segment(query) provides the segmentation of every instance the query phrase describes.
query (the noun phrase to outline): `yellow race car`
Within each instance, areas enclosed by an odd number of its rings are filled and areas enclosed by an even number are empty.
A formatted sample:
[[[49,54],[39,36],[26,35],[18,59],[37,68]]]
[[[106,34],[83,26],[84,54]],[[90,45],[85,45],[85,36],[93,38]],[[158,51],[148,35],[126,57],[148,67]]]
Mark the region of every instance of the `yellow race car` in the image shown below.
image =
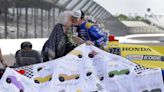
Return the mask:
[[[59,74],[59,81],[62,82],[70,80],[77,79],[75,80],[79,79],[80,75],[78,74],[69,75],[65,74]]]
[[[112,36],[113,37],[109,37],[109,41],[107,45],[104,49],[108,52],[118,55],[119,55],[128,59],[133,62],[145,67],[150,68],[160,68],[164,69],[164,46],[156,46],[140,45],[126,44],[122,44]]]
[[[52,77],[52,75],[47,75],[49,76],[41,77],[34,78],[34,82],[39,84],[42,83],[46,82],[51,81]]]

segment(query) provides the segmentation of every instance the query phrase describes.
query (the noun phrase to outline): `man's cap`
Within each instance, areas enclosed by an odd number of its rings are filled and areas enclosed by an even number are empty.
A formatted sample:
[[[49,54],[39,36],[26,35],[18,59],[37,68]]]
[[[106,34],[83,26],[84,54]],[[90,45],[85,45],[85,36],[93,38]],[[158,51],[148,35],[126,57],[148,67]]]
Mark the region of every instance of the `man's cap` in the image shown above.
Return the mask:
[[[84,19],[84,15],[85,16],[83,11],[79,10],[73,12],[73,17],[80,19]]]

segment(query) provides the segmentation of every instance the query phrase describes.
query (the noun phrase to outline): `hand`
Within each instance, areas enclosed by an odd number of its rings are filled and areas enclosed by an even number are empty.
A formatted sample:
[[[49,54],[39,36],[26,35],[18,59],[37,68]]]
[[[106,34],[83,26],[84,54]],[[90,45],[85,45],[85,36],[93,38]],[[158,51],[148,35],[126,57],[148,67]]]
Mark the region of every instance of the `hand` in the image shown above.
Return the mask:
[[[75,37],[77,36],[73,37],[74,41],[78,44],[80,44],[84,43],[84,40],[79,37]]]
[[[91,41],[86,41],[86,44],[89,45],[93,45],[95,44]]]

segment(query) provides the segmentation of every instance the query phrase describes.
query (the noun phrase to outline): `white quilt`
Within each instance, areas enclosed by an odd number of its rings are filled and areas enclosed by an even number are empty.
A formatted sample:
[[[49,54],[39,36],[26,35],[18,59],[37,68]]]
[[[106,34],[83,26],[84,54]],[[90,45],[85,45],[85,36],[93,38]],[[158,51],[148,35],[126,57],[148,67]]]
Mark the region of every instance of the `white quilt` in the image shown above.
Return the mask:
[[[28,66],[17,68],[15,69],[7,68],[1,80],[0,81],[0,92],[164,92],[164,88],[162,76],[161,71],[160,69],[148,69],[141,66],[135,64],[122,57],[108,53],[93,46],[88,46],[84,44],[76,48],[67,55],[61,58],[51,61],[44,63]]]

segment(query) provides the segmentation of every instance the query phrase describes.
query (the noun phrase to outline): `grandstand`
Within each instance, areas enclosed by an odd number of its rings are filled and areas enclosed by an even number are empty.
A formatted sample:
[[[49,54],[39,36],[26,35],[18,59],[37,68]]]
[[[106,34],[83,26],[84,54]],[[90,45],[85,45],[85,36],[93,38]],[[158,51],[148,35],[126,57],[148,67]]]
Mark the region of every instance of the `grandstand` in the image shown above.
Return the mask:
[[[1,0],[0,3],[0,8],[1,12],[0,19],[0,38],[44,38],[48,37],[51,32],[53,27],[57,21],[57,16],[58,18],[59,13],[65,10],[76,10],[80,9],[84,11],[86,14],[91,15],[92,15],[97,19],[103,23],[105,23],[111,14],[101,6],[94,1],[92,0]]]
[[[150,25],[145,23],[141,21],[122,21],[122,23],[128,27],[128,32],[127,30],[128,35],[133,34],[153,34],[164,33],[164,30],[153,25]]]

